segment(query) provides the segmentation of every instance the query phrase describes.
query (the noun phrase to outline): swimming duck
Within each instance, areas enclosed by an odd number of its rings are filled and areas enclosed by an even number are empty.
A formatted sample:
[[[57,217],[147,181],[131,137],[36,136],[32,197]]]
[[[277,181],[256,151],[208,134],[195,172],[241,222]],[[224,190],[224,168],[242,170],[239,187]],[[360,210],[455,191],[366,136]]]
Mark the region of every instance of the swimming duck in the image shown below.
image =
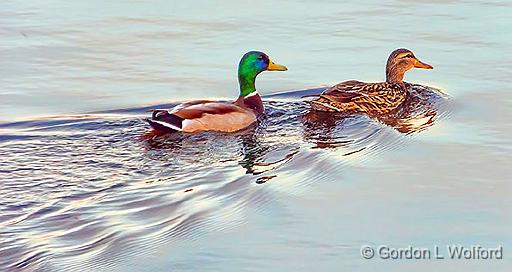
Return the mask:
[[[413,68],[434,69],[431,65],[422,62],[408,49],[401,48],[393,51],[388,58],[386,68],[386,82],[372,83],[368,83],[352,80],[343,82],[327,89],[315,99],[309,102],[313,109],[321,111],[351,113],[360,112],[364,112],[374,115],[380,115],[390,113],[403,103],[407,97],[409,85],[403,81],[405,72]]]
[[[217,131],[222,132],[234,132],[245,128],[256,122],[258,116],[264,112],[264,107],[260,96],[256,90],[255,85],[256,76],[263,71],[286,71],[287,67],[274,63],[264,52],[252,51],[245,54],[240,61],[238,68],[238,78],[240,89],[239,98],[232,102],[218,102],[206,100],[200,100],[187,102],[177,106],[170,110],[153,110],[152,119],[146,119],[153,129],[162,132],[174,132],[178,131],[187,132]]]

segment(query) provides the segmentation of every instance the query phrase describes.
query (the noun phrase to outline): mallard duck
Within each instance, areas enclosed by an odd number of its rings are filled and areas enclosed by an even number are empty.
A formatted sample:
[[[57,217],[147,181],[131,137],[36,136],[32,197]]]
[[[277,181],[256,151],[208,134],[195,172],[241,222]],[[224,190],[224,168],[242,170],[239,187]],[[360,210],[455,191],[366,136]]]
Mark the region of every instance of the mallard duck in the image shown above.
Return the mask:
[[[256,122],[258,116],[264,112],[264,107],[260,96],[256,90],[255,85],[256,76],[263,71],[286,71],[287,67],[275,63],[264,53],[256,51],[252,51],[245,54],[240,61],[238,68],[238,77],[240,89],[239,98],[232,102],[218,102],[206,100],[200,100],[187,102],[179,105],[170,110],[153,110],[152,119],[146,119],[153,129],[162,132],[178,132],[176,131],[189,132],[216,131],[223,132],[234,132],[245,128]]]
[[[408,84],[403,81],[405,72],[413,68],[434,69],[431,65],[422,62],[408,49],[401,48],[393,51],[388,58],[386,68],[386,82],[372,83],[368,83],[352,80],[343,82],[327,89],[315,99],[309,102],[314,110],[322,111],[347,113],[364,112],[374,115],[380,115],[392,112],[406,100],[408,92]]]

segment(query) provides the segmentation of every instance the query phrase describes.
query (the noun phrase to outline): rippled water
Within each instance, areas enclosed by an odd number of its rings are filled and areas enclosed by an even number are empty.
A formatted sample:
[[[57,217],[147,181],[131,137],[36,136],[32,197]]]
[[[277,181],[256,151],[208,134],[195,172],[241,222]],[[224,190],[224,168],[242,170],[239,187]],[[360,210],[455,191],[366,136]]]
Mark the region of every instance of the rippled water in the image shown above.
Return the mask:
[[[36,2],[8,1],[0,5],[0,195],[0,270],[58,271],[69,270],[199,271],[362,270],[481,270],[506,271],[512,264],[507,253],[512,246],[510,210],[511,113],[512,37],[510,32],[512,5],[507,1],[430,1],[360,1],[356,3],[290,1],[268,2],[231,1],[221,4],[202,1],[193,3],[158,1],[149,2],[101,1],[78,3],[56,1]],[[264,73],[259,77],[258,88],[264,96],[267,114],[257,126],[234,134],[211,133],[152,137],[143,119],[151,108],[170,107],[182,99],[210,97],[224,99],[236,96],[236,65],[243,52],[253,49],[265,50],[276,62],[289,66],[286,73]],[[349,79],[382,80],[384,61],[391,50],[401,46],[411,48],[420,58],[436,67],[431,71],[410,71],[405,79],[430,87],[415,86],[408,104],[394,115],[376,119],[360,115],[344,117],[311,113],[301,96],[324,90],[318,87]],[[504,260],[418,261],[365,260],[359,254],[362,244],[402,247],[456,244],[504,247]]]

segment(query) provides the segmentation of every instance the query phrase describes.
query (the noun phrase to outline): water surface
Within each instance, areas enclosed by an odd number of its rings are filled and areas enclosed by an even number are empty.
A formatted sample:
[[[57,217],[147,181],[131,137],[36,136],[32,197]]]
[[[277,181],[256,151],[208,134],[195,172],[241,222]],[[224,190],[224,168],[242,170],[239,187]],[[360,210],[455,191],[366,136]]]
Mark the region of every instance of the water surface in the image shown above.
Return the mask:
[[[321,270],[391,270],[507,271],[511,264],[507,249],[512,248],[510,210],[511,113],[512,39],[510,30],[512,6],[508,1],[429,1],[360,1],[356,3],[292,1],[247,1],[209,2],[130,1],[46,2],[9,1],[0,5],[0,194],[0,270],[58,271],[65,270],[202,271]],[[255,49],[267,52],[273,60],[289,67],[287,72],[260,74],[257,87],[264,96],[267,113],[258,126],[233,134],[210,133],[147,138],[146,109],[168,107],[186,99],[201,98],[231,99],[237,95],[236,65],[243,52]],[[416,87],[413,92],[415,98],[399,116],[377,119],[361,116],[337,118],[310,113],[301,96],[343,80],[382,81],[387,54],[397,47],[407,47],[436,69],[409,71],[405,80],[433,88]],[[505,247],[504,260],[440,261],[413,261],[365,260],[359,255],[361,245],[424,246],[459,244]]]

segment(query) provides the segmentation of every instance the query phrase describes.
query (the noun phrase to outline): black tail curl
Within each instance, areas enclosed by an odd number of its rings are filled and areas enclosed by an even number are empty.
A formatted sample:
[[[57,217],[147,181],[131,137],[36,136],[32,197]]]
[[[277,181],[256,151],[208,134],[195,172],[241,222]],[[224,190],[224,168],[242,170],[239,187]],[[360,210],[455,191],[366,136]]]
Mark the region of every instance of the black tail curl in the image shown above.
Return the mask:
[[[180,131],[183,127],[183,123],[184,119],[180,117],[170,113],[166,110],[154,110],[152,114],[152,119],[145,119],[153,129],[163,132],[172,133]]]

